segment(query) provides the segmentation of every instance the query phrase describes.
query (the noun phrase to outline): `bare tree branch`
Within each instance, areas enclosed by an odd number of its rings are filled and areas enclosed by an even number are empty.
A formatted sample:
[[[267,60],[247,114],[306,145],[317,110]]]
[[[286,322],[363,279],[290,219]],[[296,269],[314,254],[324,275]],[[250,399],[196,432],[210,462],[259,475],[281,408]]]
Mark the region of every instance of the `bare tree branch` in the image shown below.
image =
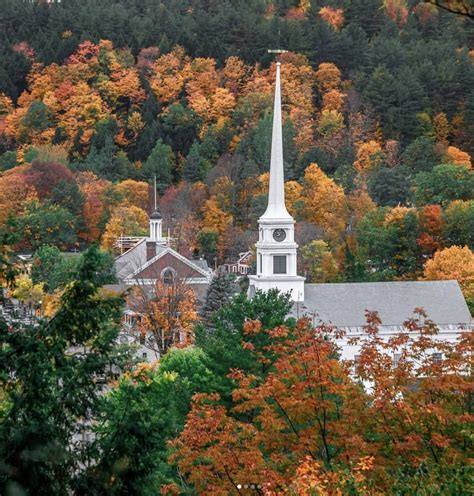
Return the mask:
[[[423,0],[425,3],[436,6],[438,8],[450,13],[467,17],[474,20],[474,3],[469,1],[468,2],[462,1],[454,1],[446,0],[448,1],[436,0]]]

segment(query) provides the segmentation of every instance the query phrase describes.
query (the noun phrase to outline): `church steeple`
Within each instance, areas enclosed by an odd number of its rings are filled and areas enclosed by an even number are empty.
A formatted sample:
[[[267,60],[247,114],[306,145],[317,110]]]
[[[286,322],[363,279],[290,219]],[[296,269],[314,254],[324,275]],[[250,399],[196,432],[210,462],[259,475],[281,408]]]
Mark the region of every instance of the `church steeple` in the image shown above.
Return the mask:
[[[163,243],[164,241],[162,233],[162,216],[158,209],[157,202],[157,195],[156,178],[155,174],[153,185],[153,192],[154,208],[153,212],[149,215],[149,241],[154,242]]]
[[[284,293],[290,292],[292,301],[304,301],[304,278],[297,275],[297,245],[294,239],[294,220],[288,212],[285,205],[284,182],[283,144],[282,135],[281,100],[280,75],[280,63],[276,63],[275,97],[274,105],[269,192],[268,203],[266,211],[259,219],[259,239],[256,244],[257,260],[257,274],[249,276],[249,298],[258,290],[265,291],[275,288]]]
[[[281,101],[280,62],[276,62],[276,75],[274,105],[270,169],[270,178],[268,202],[267,208],[261,219],[272,218],[291,218],[286,208],[285,202],[284,181],[283,141],[282,134]]]

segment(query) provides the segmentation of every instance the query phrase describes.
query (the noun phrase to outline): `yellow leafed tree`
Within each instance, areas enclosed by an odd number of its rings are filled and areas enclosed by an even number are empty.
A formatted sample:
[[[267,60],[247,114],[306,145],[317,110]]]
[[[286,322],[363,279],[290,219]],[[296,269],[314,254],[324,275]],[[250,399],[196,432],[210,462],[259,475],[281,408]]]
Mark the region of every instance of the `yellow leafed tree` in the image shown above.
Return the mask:
[[[331,178],[327,177],[321,169],[315,164],[310,164],[305,171],[302,197],[304,203],[303,210],[303,214],[306,220],[320,226],[326,233],[329,239],[334,240],[340,237],[346,226],[347,218],[347,208],[345,195],[343,189],[334,182]]]
[[[463,291],[465,297],[470,299],[474,298],[474,253],[466,246],[462,247],[458,246],[452,246],[439,251],[434,254],[433,258],[427,261],[424,266],[424,277],[428,280],[450,280],[454,279],[458,281]]]
[[[157,99],[164,104],[169,104],[176,100],[184,88],[184,86],[190,75],[189,58],[185,56],[185,50],[181,47],[177,46],[169,53],[161,56],[154,62],[151,69],[152,73],[150,77],[150,85]]]
[[[105,249],[112,250],[117,239],[121,236],[144,236],[147,234],[149,221],[148,216],[144,210],[135,206],[120,206],[113,210],[111,217],[106,226],[102,239],[101,246]]]
[[[376,168],[381,164],[382,160],[382,150],[380,144],[376,141],[372,140],[365,143],[361,143],[358,148],[357,153],[357,159],[354,163],[354,168],[360,172],[364,172],[372,170]]]
[[[149,187],[147,183],[142,181],[137,181],[130,179],[118,183],[115,187],[115,190],[122,196],[125,203],[131,205],[135,206],[141,209],[146,211],[148,207],[149,197]]]

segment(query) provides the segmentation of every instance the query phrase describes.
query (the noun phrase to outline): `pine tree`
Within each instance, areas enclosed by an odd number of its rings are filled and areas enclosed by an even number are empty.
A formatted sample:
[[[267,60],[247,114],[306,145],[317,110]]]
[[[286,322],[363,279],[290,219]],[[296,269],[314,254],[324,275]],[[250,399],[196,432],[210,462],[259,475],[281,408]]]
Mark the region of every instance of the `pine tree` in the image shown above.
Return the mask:
[[[93,421],[97,414],[102,395],[101,387],[97,383],[97,377],[109,375],[113,365],[122,366],[129,353],[121,354],[116,344],[122,312],[123,298],[114,296],[99,296],[99,289],[103,282],[96,274],[102,263],[102,257],[97,247],[93,247],[83,256],[76,281],[71,284],[62,297],[60,309],[52,319],[39,322],[37,326],[22,324],[10,328],[5,321],[0,320],[0,350],[2,405],[0,412],[0,494],[73,494],[76,476],[88,461],[89,444],[78,443],[76,437],[81,422],[87,423]]]
[[[201,312],[201,314],[207,326],[211,326],[211,316],[232,298],[232,296],[239,292],[238,284],[236,283],[234,275],[220,271],[213,279],[207,291],[205,304]]]

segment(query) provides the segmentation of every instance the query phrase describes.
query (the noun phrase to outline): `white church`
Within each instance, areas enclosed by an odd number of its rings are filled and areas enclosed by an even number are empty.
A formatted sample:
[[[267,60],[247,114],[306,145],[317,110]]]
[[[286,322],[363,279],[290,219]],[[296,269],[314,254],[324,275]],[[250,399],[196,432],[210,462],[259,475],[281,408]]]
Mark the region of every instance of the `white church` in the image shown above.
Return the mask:
[[[386,339],[404,330],[403,323],[413,316],[414,308],[423,308],[438,327],[440,340],[454,341],[462,330],[472,330],[472,318],[457,281],[416,281],[365,283],[306,284],[305,279],[297,274],[298,247],[294,237],[295,222],[285,206],[280,76],[280,63],[277,63],[271,153],[269,193],[267,209],[259,220],[259,238],[256,244],[257,266],[255,275],[249,275],[248,297],[252,297],[256,291],[267,291],[273,288],[290,294],[293,302],[293,314],[297,317],[309,316],[315,324],[322,322],[333,325],[346,332],[346,337],[340,341],[342,358],[353,359],[357,354],[359,347],[347,344],[348,339],[362,335],[366,311],[377,311],[382,321],[380,335]]]

